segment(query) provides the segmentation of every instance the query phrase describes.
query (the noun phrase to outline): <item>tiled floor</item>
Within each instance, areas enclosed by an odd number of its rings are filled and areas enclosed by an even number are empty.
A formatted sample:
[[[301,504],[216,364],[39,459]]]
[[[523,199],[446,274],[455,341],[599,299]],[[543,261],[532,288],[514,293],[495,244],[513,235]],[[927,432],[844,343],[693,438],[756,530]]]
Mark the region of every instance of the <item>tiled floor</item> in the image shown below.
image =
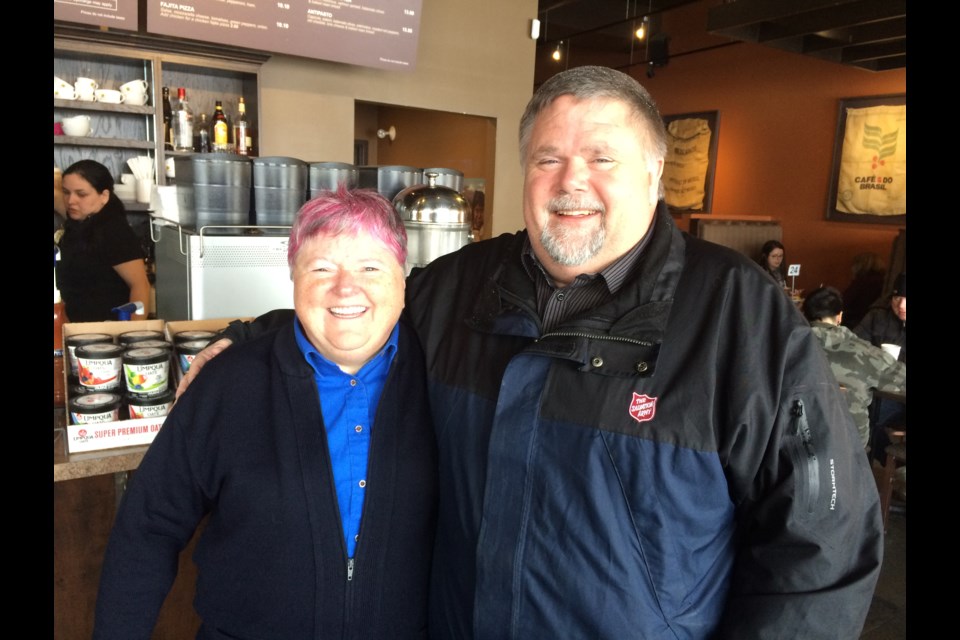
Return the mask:
[[[891,507],[885,541],[884,557],[881,573],[870,610],[860,640],[903,640],[906,636],[906,514],[904,504],[894,501]]]

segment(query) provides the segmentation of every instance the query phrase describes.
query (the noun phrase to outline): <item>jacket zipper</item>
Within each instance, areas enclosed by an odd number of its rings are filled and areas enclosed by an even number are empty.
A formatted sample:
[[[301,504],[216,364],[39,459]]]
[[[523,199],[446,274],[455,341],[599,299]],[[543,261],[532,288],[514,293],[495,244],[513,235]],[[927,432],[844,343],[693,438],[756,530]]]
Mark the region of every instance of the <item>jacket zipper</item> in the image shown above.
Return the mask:
[[[806,458],[805,462],[807,498],[807,511],[812,513],[813,501],[819,492],[819,468],[816,454],[814,450],[812,435],[809,427],[802,400],[796,400],[791,411],[794,423],[794,435],[800,438]]]
[[[350,582],[353,578],[355,561],[354,558],[347,558],[347,581]]]
[[[599,334],[571,331],[559,331],[545,334],[536,341],[539,341],[551,337],[572,337],[611,341],[618,342],[623,342],[647,347],[654,346],[654,343],[637,339],[620,336],[612,336],[603,334]]]

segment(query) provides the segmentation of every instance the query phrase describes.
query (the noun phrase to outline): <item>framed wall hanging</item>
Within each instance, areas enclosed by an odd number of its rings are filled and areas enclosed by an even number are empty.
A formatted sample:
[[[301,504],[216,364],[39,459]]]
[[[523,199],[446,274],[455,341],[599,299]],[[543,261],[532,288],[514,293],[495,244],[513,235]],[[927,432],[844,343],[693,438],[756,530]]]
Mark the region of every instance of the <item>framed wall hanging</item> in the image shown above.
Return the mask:
[[[906,221],[906,94],[840,99],[826,214],[828,220],[904,225]]]
[[[662,181],[665,194],[665,202],[673,213],[711,213],[719,134],[719,110],[662,116],[667,130],[668,146]]]

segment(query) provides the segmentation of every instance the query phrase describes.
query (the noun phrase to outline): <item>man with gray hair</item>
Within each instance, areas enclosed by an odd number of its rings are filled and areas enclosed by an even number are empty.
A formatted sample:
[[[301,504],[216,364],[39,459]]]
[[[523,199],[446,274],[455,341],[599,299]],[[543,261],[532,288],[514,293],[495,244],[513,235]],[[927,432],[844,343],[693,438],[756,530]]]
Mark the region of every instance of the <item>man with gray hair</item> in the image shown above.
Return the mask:
[[[626,638],[856,638],[861,631],[879,573],[883,536],[876,488],[847,408],[811,329],[780,289],[745,256],[679,232],[659,194],[667,138],[653,98],[633,78],[606,67],[579,67],[557,74],[536,91],[521,121],[520,142],[524,175],[524,230],[466,246],[409,275],[405,310],[423,345],[439,454],[439,515],[431,581],[430,634],[433,639]]]
[[[879,573],[883,539],[877,491],[847,408],[811,329],[778,287],[744,256],[679,232],[659,195],[666,145],[665,126],[649,93],[631,77],[607,67],[578,67],[556,75],[537,90],[520,122],[525,231],[474,244],[443,257],[408,279],[407,310],[424,346],[440,455],[440,511],[431,590],[431,638],[856,638],[860,633]]]

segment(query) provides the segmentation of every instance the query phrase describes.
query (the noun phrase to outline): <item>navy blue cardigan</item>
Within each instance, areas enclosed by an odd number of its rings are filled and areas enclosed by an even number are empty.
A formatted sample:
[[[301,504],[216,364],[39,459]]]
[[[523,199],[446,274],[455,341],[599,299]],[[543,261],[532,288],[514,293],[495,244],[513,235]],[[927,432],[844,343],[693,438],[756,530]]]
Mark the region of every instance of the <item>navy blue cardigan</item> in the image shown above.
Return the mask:
[[[378,408],[371,444],[367,492],[354,566],[348,567],[319,401],[311,371],[295,343],[292,322],[283,327],[227,351],[213,361],[177,403],[131,481],[123,499],[105,557],[96,614],[95,638],[149,638],[158,612],[176,574],[178,557],[204,516],[210,515],[194,556],[198,571],[195,607],[203,622],[198,638],[426,638],[427,589],[436,515],[436,449],[425,389],[422,356],[416,336],[402,324],[399,347]]]

